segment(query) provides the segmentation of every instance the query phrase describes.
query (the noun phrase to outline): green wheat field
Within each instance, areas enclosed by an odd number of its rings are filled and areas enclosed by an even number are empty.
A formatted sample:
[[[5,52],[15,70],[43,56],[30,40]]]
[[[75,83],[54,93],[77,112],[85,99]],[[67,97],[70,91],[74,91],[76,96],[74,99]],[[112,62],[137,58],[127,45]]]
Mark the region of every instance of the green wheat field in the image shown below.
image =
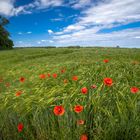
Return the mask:
[[[0,52],[0,140],[140,140],[140,60],[140,49],[107,48],[54,48],[50,49],[44,48],[25,48],[23,49],[15,49]],[[105,78],[111,78],[112,82],[111,85],[106,85],[104,81]],[[76,112],[74,107],[78,105],[82,106],[83,110]],[[56,113],[54,108],[58,106],[63,107],[63,112],[60,108]],[[83,93],[81,88],[86,88],[87,92]],[[131,91],[134,86],[137,90],[135,91]]]

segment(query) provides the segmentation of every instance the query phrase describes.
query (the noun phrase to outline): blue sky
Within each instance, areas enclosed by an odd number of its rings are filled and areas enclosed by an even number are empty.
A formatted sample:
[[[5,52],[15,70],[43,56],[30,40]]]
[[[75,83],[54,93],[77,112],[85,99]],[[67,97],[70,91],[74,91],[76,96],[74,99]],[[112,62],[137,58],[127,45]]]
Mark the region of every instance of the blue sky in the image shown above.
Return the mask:
[[[114,46],[119,45],[123,47],[140,47],[140,4],[139,0],[84,0],[0,0],[0,14],[4,15],[10,20],[10,24],[6,28],[10,31],[12,40],[13,39],[15,46],[19,47],[24,46],[67,46],[71,45],[92,46]]]

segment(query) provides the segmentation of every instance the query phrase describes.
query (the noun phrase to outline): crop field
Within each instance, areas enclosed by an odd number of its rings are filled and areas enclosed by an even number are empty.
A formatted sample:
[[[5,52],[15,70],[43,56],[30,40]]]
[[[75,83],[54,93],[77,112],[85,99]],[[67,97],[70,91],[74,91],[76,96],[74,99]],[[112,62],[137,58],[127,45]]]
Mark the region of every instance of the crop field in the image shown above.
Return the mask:
[[[50,49],[44,48],[25,48],[23,49],[15,49],[0,52],[0,140],[140,140],[140,62],[140,49],[107,48],[54,48]]]

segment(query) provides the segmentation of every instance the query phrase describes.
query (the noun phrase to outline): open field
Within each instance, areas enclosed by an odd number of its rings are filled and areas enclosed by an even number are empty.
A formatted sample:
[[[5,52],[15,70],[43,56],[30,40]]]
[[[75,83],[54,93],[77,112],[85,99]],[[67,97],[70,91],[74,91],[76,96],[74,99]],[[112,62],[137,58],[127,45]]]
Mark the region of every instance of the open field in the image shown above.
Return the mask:
[[[30,48],[28,49],[16,49],[9,51],[1,51],[0,54],[0,140],[81,140],[140,140],[140,91],[134,90],[130,89],[134,87],[140,88],[140,49],[91,48],[82,48],[78,49],[62,48],[51,49],[39,48]],[[105,78],[110,78],[113,80],[105,83]]]

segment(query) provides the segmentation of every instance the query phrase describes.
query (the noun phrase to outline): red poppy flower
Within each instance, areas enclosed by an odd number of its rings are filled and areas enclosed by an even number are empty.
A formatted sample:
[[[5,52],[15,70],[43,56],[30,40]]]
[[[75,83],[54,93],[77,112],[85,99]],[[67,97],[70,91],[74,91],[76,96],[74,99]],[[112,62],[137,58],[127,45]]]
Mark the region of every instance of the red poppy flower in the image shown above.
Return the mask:
[[[110,60],[106,59],[102,61],[104,61],[104,63],[108,63],[109,61]]]
[[[17,127],[18,128],[18,132],[21,132],[23,130],[24,126],[22,123],[19,123]]]
[[[112,86],[113,82],[114,81],[110,78],[104,78],[104,84],[108,86]]]
[[[80,138],[80,140],[88,140],[88,138],[86,134],[82,134]]]
[[[83,111],[83,106],[79,105],[77,105],[74,107],[74,111],[77,113],[79,113]]]
[[[46,75],[44,74],[40,74],[39,77],[41,79],[45,79],[46,77]]]
[[[84,124],[84,120],[78,120],[77,123],[79,125],[83,125]]]
[[[131,93],[135,94],[135,93],[139,92],[139,88],[135,87],[131,87],[131,90],[130,88]]]
[[[52,75],[49,73],[46,75],[49,77]]]
[[[81,91],[83,94],[87,94],[88,90],[86,87],[83,87],[81,90]]]
[[[69,80],[65,79],[63,81],[65,84],[69,82],[67,81]]]
[[[63,73],[67,70],[63,69],[62,68],[61,73]]]
[[[53,78],[57,78],[57,74],[55,72],[53,75]]]
[[[20,96],[22,93],[22,91],[17,91],[16,94],[16,96]]]
[[[92,85],[91,88],[94,89],[98,87],[96,85]]]
[[[78,79],[78,77],[77,76],[73,76],[72,79],[73,81],[77,81]]]
[[[25,79],[24,77],[20,77],[19,81],[20,79],[20,83],[21,81],[22,83],[26,80]]]
[[[63,106],[55,106],[53,111],[55,115],[60,116],[62,116],[64,114],[65,110]]]

